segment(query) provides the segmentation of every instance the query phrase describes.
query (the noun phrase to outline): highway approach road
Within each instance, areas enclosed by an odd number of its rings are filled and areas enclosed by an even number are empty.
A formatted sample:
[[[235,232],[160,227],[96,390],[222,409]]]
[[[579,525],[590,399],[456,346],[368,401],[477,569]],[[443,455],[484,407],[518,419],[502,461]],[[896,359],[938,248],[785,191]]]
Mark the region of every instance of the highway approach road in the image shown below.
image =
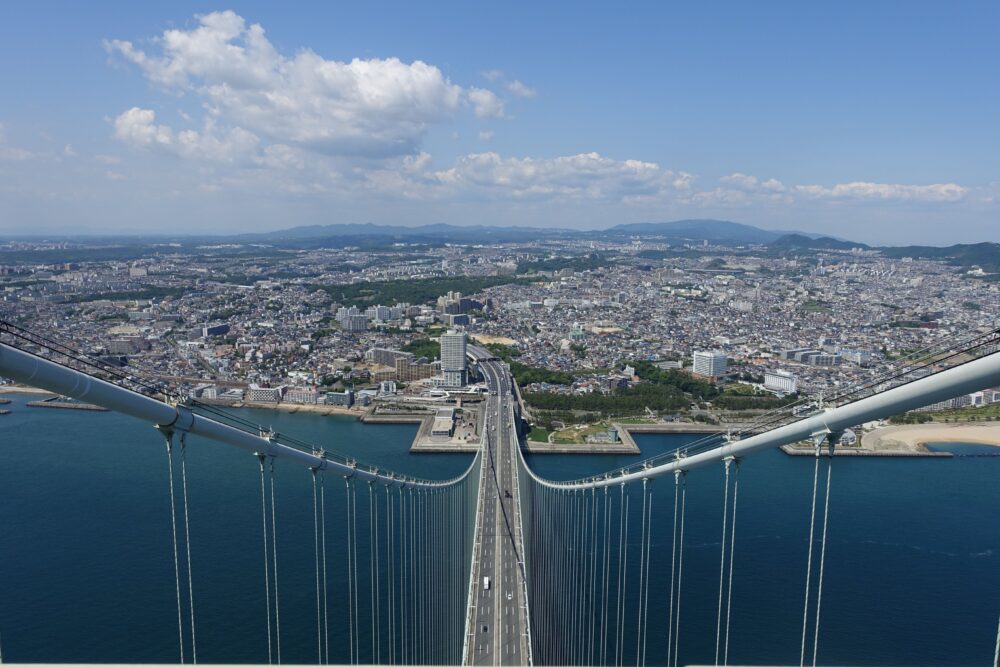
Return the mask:
[[[470,605],[471,619],[465,663],[476,665],[499,665],[528,664],[530,659],[523,573],[521,529],[517,473],[518,441],[512,409],[514,399],[509,371],[500,360],[479,360],[490,391],[484,439],[485,443],[478,513],[478,544],[475,550]]]

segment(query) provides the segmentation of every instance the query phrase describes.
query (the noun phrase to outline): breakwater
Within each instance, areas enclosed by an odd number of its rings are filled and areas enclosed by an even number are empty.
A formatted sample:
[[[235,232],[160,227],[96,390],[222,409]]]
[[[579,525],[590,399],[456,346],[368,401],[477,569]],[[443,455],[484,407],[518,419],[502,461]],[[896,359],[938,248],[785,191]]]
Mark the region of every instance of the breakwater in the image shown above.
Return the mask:
[[[29,407],[37,407],[61,409],[84,410],[102,412],[107,412],[108,409],[100,406],[84,403],[65,401],[61,401],[54,399],[47,399],[38,401],[30,401],[25,404]]]

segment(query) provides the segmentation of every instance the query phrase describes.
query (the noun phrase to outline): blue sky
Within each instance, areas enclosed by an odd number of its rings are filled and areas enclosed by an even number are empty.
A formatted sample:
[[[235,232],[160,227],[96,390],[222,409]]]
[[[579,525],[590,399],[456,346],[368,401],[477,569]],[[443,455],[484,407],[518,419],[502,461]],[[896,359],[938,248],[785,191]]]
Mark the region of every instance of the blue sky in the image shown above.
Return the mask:
[[[1000,47],[996,38],[1000,3],[655,3],[626,5],[567,3],[183,3],[11,3],[0,12],[0,232],[241,231],[335,222],[501,224],[596,228],[620,223],[706,217],[832,234],[875,243],[1000,241]]]

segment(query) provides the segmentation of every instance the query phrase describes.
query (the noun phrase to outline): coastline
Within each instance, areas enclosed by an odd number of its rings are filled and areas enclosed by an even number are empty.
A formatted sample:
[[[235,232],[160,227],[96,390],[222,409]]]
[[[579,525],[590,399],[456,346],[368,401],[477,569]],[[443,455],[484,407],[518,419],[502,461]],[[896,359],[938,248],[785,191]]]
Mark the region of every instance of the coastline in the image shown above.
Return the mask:
[[[971,443],[996,446],[1000,447],[1000,423],[960,422],[962,423],[933,423],[914,425],[905,425],[882,427],[865,434],[860,441],[863,449],[881,450],[900,449],[928,452],[926,445],[930,443]]]
[[[56,396],[53,393],[46,390],[20,385],[0,385],[0,394],[38,395],[41,396]]]

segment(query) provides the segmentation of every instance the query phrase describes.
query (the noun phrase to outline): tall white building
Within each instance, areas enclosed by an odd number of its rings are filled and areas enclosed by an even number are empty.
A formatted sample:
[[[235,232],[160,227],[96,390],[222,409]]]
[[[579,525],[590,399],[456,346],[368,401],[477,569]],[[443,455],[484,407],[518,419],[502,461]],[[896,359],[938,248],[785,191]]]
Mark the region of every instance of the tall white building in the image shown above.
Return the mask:
[[[450,331],[441,335],[440,339],[441,355],[441,365],[444,378],[444,387],[460,387],[467,384],[466,336],[464,332],[456,331]]]
[[[727,358],[724,352],[716,350],[711,351],[695,351],[693,354],[693,373],[708,377],[719,377],[725,374],[727,369]]]

